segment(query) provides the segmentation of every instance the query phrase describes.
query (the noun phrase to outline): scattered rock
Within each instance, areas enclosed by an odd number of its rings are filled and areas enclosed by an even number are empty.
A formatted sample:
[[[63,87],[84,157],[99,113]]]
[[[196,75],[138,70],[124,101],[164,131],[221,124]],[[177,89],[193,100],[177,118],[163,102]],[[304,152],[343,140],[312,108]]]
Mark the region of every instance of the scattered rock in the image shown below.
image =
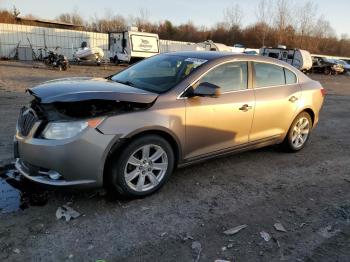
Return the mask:
[[[301,229],[303,227],[307,224],[305,223],[301,223],[300,226]]]
[[[217,259],[213,262],[231,262],[231,261],[219,259]]]
[[[334,236],[341,231],[338,229],[339,230],[334,230],[334,228],[330,225],[324,228],[322,228],[318,230],[318,234],[325,238],[330,238]]]
[[[165,237],[163,236],[167,235],[167,232],[164,232],[160,234],[160,237]]]
[[[68,256],[68,259],[72,259],[74,256],[75,255],[71,254]]]
[[[72,208],[67,205],[62,205],[64,206],[59,207],[56,212],[56,217],[57,219],[61,219],[63,217],[65,218],[66,222],[71,221],[69,220],[74,219],[80,216],[81,215],[80,213],[76,211]]]
[[[232,235],[236,234],[248,226],[244,224],[245,225],[241,225],[227,230],[223,232],[226,235]]]
[[[350,179],[346,178],[344,178],[345,181],[350,183]]]
[[[260,236],[267,242],[271,240],[271,238],[270,234],[264,231],[262,231],[261,233],[260,231]]]
[[[191,240],[195,240],[194,239],[191,235],[187,234],[183,237],[181,237],[183,241]]]
[[[16,248],[12,251],[16,254],[20,254],[21,253],[20,249]]]
[[[222,250],[223,252],[227,250],[227,248],[228,247],[224,246],[221,248],[221,252]]]
[[[193,243],[192,241],[192,246],[191,246],[193,253],[194,261],[197,262],[199,261],[201,252],[202,251],[202,247],[200,243],[201,242],[195,241]]]
[[[142,207],[141,210],[141,212],[143,212],[151,209],[148,207]]]
[[[277,231],[283,232],[287,232],[287,231],[281,223],[276,223],[275,222],[274,227]]]
[[[89,245],[88,248],[88,250],[91,250],[95,247],[93,245]]]
[[[231,243],[227,245],[227,248],[232,248],[234,246],[233,243]]]

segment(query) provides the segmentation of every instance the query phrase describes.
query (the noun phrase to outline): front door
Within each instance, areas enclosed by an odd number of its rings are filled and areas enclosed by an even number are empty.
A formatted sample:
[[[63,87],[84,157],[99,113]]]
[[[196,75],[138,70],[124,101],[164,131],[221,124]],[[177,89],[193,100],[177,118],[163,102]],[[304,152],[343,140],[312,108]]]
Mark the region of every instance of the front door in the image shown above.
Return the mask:
[[[206,73],[198,82],[194,84],[194,88],[204,81],[220,87],[221,94],[218,98],[206,97],[194,97],[186,99],[186,133],[185,156],[186,159],[208,154],[231,148],[248,142],[254,111],[254,91],[248,88],[248,67],[246,62],[230,62],[218,66]]]

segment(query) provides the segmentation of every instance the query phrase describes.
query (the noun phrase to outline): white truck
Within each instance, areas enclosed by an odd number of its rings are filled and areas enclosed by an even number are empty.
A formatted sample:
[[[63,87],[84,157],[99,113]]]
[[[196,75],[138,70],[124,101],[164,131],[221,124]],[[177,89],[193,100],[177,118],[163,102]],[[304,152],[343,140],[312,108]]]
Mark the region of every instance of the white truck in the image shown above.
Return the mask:
[[[159,46],[159,38],[158,34],[149,33],[137,31],[139,30],[135,27],[131,27],[128,31],[118,32],[109,32],[109,44],[110,60],[116,63],[132,63],[138,61],[142,59],[147,58],[160,53]]]
[[[312,67],[313,63],[311,55],[308,51],[299,49],[289,49],[285,46],[280,45],[276,48],[264,48],[264,47],[260,49],[260,55],[275,58],[286,62],[297,68],[301,71],[307,73],[305,72],[309,72]]]

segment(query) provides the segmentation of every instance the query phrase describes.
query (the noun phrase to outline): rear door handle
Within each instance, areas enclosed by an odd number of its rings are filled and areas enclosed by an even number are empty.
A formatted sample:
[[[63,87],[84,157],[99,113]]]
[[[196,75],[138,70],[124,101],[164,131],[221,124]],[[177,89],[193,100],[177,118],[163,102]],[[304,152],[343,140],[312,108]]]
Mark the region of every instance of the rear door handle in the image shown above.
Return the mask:
[[[252,109],[252,106],[247,105],[249,104],[244,104],[243,106],[238,109],[244,112],[248,112],[247,111]]]
[[[293,103],[297,101],[299,99],[297,97],[293,96],[289,98],[289,101]]]

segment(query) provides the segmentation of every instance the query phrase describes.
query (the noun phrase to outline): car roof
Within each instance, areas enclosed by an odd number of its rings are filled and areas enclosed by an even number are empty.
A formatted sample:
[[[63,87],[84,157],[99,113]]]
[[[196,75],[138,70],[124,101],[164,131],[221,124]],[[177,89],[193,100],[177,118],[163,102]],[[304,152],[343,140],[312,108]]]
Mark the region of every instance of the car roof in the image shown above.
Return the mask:
[[[242,59],[252,60],[262,62],[268,62],[285,66],[290,64],[285,63],[282,61],[274,58],[263,56],[258,56],[242,53],[225,52],[221,51],[179,51],[181,52],[162,53],[165,55],[183,56],[184,57],[191,58],[204,59],[210,61],[233,58]]]
[[[176,52],[166,53],[164,54],[170,55],[183,56],[193,58],[204,59],[209,60],[213,60],[224,57],[231,57],[246,56],[248,55],[241,54],[237,54],[229,52],[215,51],[179,51],[181,52]]]
[[[217,51],[179,51],[181,52],[162,53],[165,55],[183,56],[184,57],[191,58],[204,59],[209,61],[213,61],[217,60],[235,58],[244,60],[245,58],[249,61],[266,62],[275,64],[281,66],[286,67],[295,72],[299,71],[291,65],[283,61],[274,58],[263,56],[258,55],[258,56],[241,53],[237,53]]]

